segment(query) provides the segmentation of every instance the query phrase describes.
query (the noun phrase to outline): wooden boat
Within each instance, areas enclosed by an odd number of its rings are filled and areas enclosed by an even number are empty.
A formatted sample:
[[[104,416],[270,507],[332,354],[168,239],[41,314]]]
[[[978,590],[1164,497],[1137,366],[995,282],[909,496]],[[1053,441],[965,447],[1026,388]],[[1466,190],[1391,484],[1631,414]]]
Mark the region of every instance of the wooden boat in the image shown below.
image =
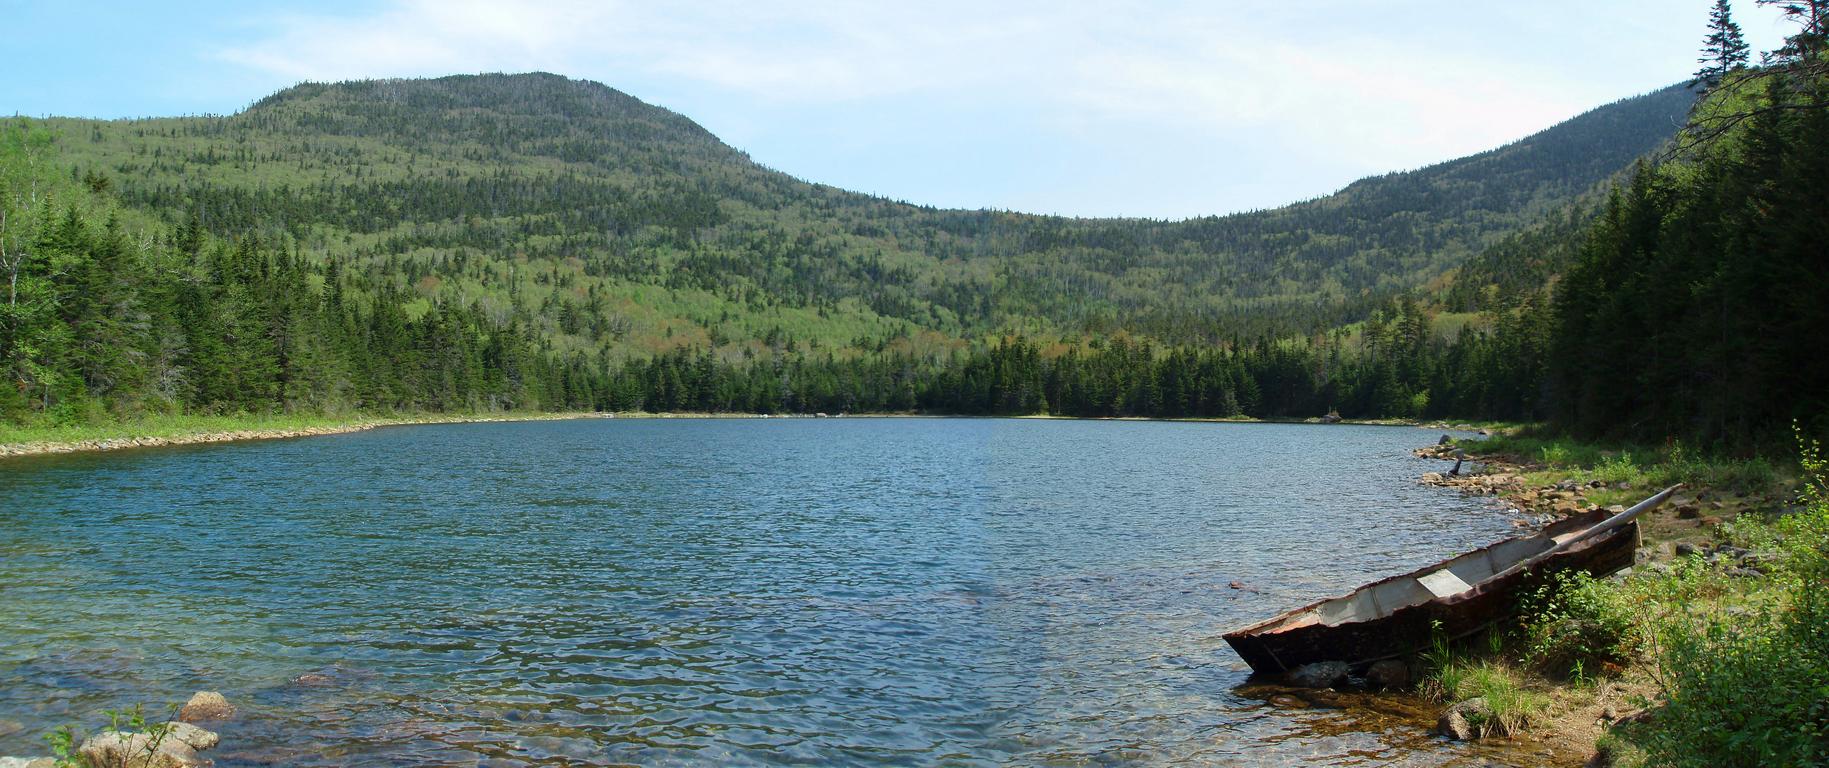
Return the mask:
[[[1673,486],[1616,515],[1596,510],[1562,519],[1529,536],[1511,538],[1415,571],[1362,586],[1349,594],[1315,603],[1229,633],[1223,637],[1257,674],[1280,673],[1312,662],[1337,661],[1359,668],[1378,660],[1413,655],[1428,649],[1436,638],[1456,639],[1473,634],[1515,614],[1520,596],[1555,572],[1578,570],[1602,577],[1632,565],[1640,537],[1635,517],[1665,502],[1681,486]]]

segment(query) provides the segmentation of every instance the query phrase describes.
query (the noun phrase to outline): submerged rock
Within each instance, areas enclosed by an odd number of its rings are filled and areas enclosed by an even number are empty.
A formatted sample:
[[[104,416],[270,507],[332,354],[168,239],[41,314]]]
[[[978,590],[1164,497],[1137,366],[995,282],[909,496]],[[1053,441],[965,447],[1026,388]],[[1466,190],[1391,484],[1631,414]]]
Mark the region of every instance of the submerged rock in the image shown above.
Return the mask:
[[[1410,681],[1410,671],[1408,665],[1397,659],[1387,659],[1372,663],[1366,673],[1366,680],[1369,685],[1381,688],[1400,688],[1407,685]]]
[[[1483,697],[1475,697],[1455,704],[1443,712],[1436,723],[1438,732],[1453,739],[1465,741],[1477,739],[1484,735],[1486,724],[1493,719],[1493,711]]]
[[[220,693],[212,691],[199,691],[193,695],[180,711],[179,720],[188,722],[232,719],[236,710]]]
[[[1334,661],[1327,661],[1303,665],[1287,672],[1284,678],[1290,685],[1309,688],[1328,688],[1346,679],[1350,670],[1346,663]]]
[[[298,675],[290,680],[293,685],[305,687],[322,687],[329,686],[335,683],[335,679],[327,674],[314,672]]]

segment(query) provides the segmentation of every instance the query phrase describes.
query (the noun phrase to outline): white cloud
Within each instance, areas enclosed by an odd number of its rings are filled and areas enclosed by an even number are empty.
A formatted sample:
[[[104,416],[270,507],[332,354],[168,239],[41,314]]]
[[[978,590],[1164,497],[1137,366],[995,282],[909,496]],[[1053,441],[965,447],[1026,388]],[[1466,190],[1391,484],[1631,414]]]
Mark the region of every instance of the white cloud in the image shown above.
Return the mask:
[[[1175,125],[1188,137],[1266,135],[1311,167],[1321,160],[1358,172],[1412,167],[1496,146],[1606,101],[1681,79],[1692,55],[1683,39],[1698,38],[1707,0],[1685,0],[1680,23],[1665,0],[1623,0],[1617,3],[1553,0],[1529,4],[1351,0],[1327,5],[1256,2],[1163,2],[1141,5],[1082,2],[974,2],[872,3],[819,0],[792,4],[719,0],[674,3],[525,0],[514,2],[400,0],[371,13],[348,16],[299,14],[267,19],[264,36],[219,52],[223,59],[283,78],[322,80],[540,69],[622,86],[658,82],[802,112],[809,120],[899,102],[994,105],[1039,126],[1087,141],[1122,141],[1129,125]],[[893,190],[893,179],[871,186]]]

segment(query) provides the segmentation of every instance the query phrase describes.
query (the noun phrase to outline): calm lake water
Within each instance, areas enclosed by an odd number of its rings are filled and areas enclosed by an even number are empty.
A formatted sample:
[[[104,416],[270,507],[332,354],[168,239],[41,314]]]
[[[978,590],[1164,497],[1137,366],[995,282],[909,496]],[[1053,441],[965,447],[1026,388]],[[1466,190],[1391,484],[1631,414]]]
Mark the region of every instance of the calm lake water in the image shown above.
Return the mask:
[[[196,690],[220,690],[243,710],[222,732],[217,765],[948,764],[1483,765],[1489,758],[1430,736],[1404,704],[1293,707],[1246,681],[1245,667],[1219,637],[1226,629],[1513,533],[1511,516],[1487,502],[1417,485],[1416,476],[1437,467],[1408,453],[1438,433],[1382,427],[1007,420],[605,420],[408,427],[309,439],[38,458],[0,462],[0,755],[45,753],[37,735],[60,723],[97,723],[100,710],[137,701],[179,703]]]

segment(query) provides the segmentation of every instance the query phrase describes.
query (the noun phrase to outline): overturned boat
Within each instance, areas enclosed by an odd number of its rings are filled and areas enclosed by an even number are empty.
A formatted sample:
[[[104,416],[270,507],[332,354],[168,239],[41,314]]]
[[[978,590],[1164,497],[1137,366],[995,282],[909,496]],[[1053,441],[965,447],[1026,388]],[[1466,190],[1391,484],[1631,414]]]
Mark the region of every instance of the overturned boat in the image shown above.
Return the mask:
[[[1357,668],[1382,659],[1404,657],[1425,651],[1436,638],[1455,639],[1471,635],[1515,614],[1521,594],[1560,571],[1584,571],[1598,577],[1611,574],[1633,564],[1640,537],[1636,517],[1668,500],[1680,486],[1673,486],[1618,514],[1595,510],[1559,520],[1532,535],[1512,538],[1409,573],[1368,584],[1346,595],[1308,605],[1224,635],[1225,640],[1259,674],[1281,673],[1305,664],[1326,661],[1344,662]]]

